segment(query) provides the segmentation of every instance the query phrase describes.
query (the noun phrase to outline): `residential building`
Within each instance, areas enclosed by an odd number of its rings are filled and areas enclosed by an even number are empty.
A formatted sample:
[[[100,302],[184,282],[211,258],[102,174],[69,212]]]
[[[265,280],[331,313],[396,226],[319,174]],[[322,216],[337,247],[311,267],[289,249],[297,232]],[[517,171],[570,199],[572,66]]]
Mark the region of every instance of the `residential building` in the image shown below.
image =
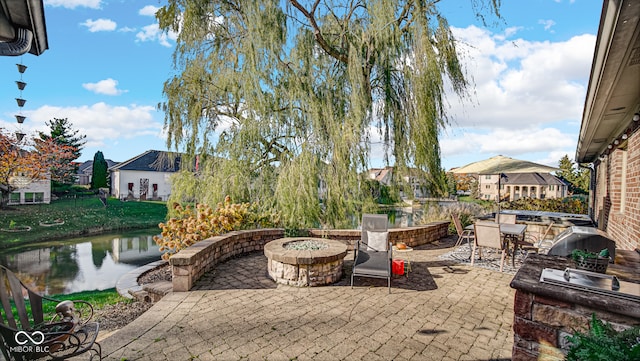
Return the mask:
[[[576,162],[580,164],[588,164],[592,170],[589,211],[599,228],[615,241],[617,248],[625,250],[640,249],[640,131],[640,38],[640,1],[616,0],[604,0],[597,38],[576,153]]]
[[[82,163],[78,165],[78,169],[75,176],[75,183],[79,185],[88,185],[91,183],[93,168],[93,160],[89,160]],[[113,167],[119,163],[115,162],[109,159],[105,159],[108,169]]]
[[[171,193],[171,186],[170,179],[171,175],[180,170],[181,158],[181,154],[154,150],[149,150],[142,154],[128,160],[120,163],[109,169],[111,180],[110,192],[111,196],[116,197],[122,200],[159,200],[166,201]]]
[[[493,174],[481,174],[478,179],[479,187],[479,198],[487,200],[497,200],[499,195],[501,200],[506,201],[514,201],[523,198],[531,198],[544,199],[563,198],[567,196],[567,185],[558,178],[548,173],[543,173],[533,172],[531,173],[502,173],[501,175]]]
[[[387,167],[383,168],[373,168],[368,171],[369,178],[377,181],[381,184],[388,186],[390,186],[392,183],[393,167]]]
[[[549,173],[560,169],[554,167],[498,155],[485,160],[474,162],[464,166],[452,169],[451,172],[458,177],[457,181],[463,177],[474,176],[477,180],[477,198],[488,200],[497,200],[499,195],[501,200],[516,200],[522,198],[562,198],[567,196],[567,185],[558,178]],[[472,185],[470,181],[466,180],[467,186]]]
[[[14,177],[9,181],[14,184],[17,188],[10,194],[8,203],[9,205],[28,204],[40,204],[42,203],[49,204],[51,200],[51,184],[50,175],[48,174],[42,179],[29,181],[26,185],[15,184],[20,182],[20,176]]]

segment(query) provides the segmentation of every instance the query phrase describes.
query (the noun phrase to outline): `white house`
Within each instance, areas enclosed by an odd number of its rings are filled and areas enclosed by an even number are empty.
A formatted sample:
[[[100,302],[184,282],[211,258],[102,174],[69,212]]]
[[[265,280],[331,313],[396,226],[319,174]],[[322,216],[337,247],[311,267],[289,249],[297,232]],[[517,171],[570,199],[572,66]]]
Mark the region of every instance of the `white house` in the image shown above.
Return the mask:
[[[177,153],[153,150],[149,150],[142,154],[109,168],[111,180],[110,195],[123,200],[127,199],[131,200],[135,199],[140,200],[161,200],[166,201],[171,193],[171,184],[169,179],[172,174],[180,170],[181,155]]]
[[[28,204],[35,204],[44,203],[49,204],[51,200],[51,183],[50,176],[48,173],[44,179],[31,181],[27,185],[21,186],[15,183],[20,183],[20,177],[14,177],[9,181],[20,188],[14,190],[10,195],[8,203],[9,205]]]

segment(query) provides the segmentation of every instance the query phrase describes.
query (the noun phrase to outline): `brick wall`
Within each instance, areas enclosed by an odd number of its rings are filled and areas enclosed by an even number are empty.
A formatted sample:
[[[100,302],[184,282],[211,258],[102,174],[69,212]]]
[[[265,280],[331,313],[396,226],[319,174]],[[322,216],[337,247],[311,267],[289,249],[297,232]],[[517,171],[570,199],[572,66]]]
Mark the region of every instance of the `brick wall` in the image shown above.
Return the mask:
[[[640,247],[640,132],[635,132],[629,136],[626,142],[621,143],[605,155],[605,159],[594,164],[597,175],[597,186],[591,191],[594,202],[594,219],[598,220],[598,227],[606,232],[610,237],[616,241],[616,247],[620,249],[632,250]]]
[[[212,269],[218,264],[232,257],[255,251],[263,250],[265,244],[272,240],[284,237],[284,229],[262,229],[255,230],[231,232],[220,236],[210,238],[197,243],[172,256],[169,261],[172,268],[172,274],[173,292],[187,292],[201,276]],[[401,241],[412,247],[429,243],[447,236],[449,221],[435,222],[422,226],[394,229],[389,229],[389,240],[395,244]],[[310,236],[328,238],[343,241],[352,247],[360,237],[360,230],[310,230]]]

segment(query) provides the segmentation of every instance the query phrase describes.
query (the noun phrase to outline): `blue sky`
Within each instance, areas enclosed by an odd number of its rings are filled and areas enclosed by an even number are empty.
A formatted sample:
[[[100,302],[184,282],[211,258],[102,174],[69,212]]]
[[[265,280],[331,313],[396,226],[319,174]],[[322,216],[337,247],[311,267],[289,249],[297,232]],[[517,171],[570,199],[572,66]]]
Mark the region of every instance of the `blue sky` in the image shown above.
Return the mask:
[[[501,11],[505,21],[486,28],[471,14],[468,1],[442,0],[443,10],[460,41],[460,50],[473,84],[471,99],[461,102],[452,96],[448,98],[452,123],[441,134],[443,168],[448,169],[501,154],[506,156],[555,166],[564,154],[574,157],[602,4],[599,0],[503,0]],[[0,126],[10,131],[34,132],[47,130],[45,122],[54,118],[66,118],[88,138],[79,161],[92,160],[96,151],[102,151],[106,158],[121,162],[150,149],[166,149],[163,129],[164,115],[155,108],[162,99],[162,84],[172,73],[172,58],[175,36],[160,33],[153,12],[165,2],[161,0],[146,1],[130,0],[44,0],[50,49],[40,56],[0,57]],[[27,102],[21,110],[14,99],[21,96],[14,81],[21,79],[29,84],[21,93]],[[28,117],[20,127],[13,116],[19,113]],[[15,63],[21,63],[29,67],[21,77]],[[372,167],[382,166],[381,157],[372,156]],[[378,153],[378,146],[373,146],[374,155]]]

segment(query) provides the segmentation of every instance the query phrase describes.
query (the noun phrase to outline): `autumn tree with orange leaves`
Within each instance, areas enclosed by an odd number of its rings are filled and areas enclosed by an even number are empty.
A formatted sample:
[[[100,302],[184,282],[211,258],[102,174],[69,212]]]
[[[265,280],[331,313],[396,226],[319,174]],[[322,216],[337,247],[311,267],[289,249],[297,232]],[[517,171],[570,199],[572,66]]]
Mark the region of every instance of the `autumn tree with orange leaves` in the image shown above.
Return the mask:
[[[52,139],[39,139],[32,137],[25,137],[20,140],[13,134],[0,127],[0,208],[4,207],[7,203],[11,193],[18,189],[26,187],[34,181],[46,179],[50,179],[50,173],[52,169],[59,169],[69,164],[69,160],[74,158],[74,147],[57,143]]]

